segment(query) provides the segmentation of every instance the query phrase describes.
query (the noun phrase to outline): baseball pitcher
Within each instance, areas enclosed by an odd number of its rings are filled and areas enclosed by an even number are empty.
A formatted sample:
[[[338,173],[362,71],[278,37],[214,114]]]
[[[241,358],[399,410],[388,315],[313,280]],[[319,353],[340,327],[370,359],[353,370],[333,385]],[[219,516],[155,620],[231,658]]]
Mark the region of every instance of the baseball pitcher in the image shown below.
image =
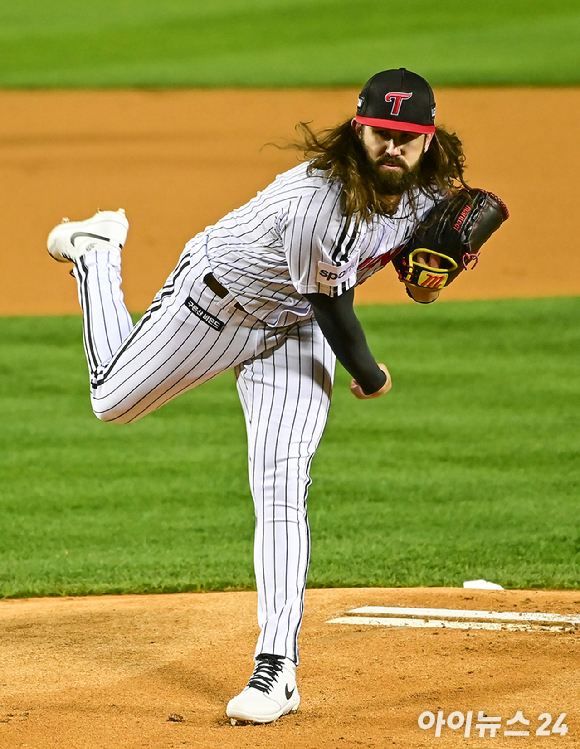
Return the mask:
[[[123,210],[99,212],[84,221],[60,223],[48,236],[48,251],[57,261],[72,262],[84,318],[84,343],[90,374],[90,396],[94,412],[101,421],[131,423],[226,370],[233,369],[247,427],[249,472],[256,517],[254,556],[260,630],[253,673],[246,687],[226,707],[232,721],[266,723],[298,709],[300,699],[296,681],[298,646],[310,552],[310,537],[306,507],[310,465],[325,428],[331,399],[336,358],[352,376],[351,391],[359,399],[377,399],[392,388],[388,367],[375,360],[353,308],[354,288],[392,261],[406,292],[419,303],[432,303],[447,284],[477,259],[480,247],[508,216],[504,204],[488,192],[469,188],[463,178],[464,154],[458,137],[435,125],[435,100],[427,80],[403,68],[376,73],[363,87],[354,118],[318,135],[302,124],[304,163],[279,176],[253,199],[188,241],[177,265],[141,320],[134,327],[121,293],[121,253],[129,226]]]

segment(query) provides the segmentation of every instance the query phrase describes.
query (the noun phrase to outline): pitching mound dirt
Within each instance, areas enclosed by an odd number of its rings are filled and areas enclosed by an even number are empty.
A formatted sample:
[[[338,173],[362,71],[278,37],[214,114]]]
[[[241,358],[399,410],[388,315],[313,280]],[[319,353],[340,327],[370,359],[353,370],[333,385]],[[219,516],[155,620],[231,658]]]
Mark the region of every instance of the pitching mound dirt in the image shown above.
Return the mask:
[[[481,745],[476,723],[479,712],[501,719],[501,728],[491,742],[489,728],[484,735],[494,746],[507,747],[525,741],[526,746],[550,745],[550,738],[535,735],[545,719],[537,720],[542,713],[551,714],[551,725],[565,712],[568,735],[551,734],[561,745],[574,746],[580,741],[578,718],[580,640],[577,631],[520,633],[438,629],[408,629],[332,624],[327,622],[358,606],[402,606],[568,614],[580,611],[580,592],[482,591],[454,589],[307,590],[298,682],[302,700],[299,712],[268,726],[231,726],[225,717],[225,705],[245,684],[251,672],[256,635],[256,593],[223,593],[0,601],[2,652],[0,748],[27,746],[37,749],[91,749],[152,747],[294,747],[298,749],[322,749],[333,747],[448,747]],[[422,713],[473,713],[471,736],[444,726],[436,739],[435,729],[421,729],[417,722]],[[527,740],[503,736],[518,711],[529,721]]]

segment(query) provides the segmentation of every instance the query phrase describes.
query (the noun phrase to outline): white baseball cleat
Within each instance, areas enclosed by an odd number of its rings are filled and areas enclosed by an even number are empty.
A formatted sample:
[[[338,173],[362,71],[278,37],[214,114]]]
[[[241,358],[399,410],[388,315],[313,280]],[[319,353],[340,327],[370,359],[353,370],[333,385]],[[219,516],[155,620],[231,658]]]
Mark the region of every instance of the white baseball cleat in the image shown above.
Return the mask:
[[[296,683],[296,664],[289,658],[274,655],[262,654],[257,656],[254,671],[245,689],[228,703],[226,714],[234,725],[238,722],[269,723],[288,713],[297,711],[300,701]]]
[[[116,211],[99,211],[92,217],[83,221],[71,222],[66,218],[49,233],[47,244],[48,251],[53,258],[60,262],[75,262],[82,255],[104,244],[120,252],[125,244],[129,225],[123,209]]]

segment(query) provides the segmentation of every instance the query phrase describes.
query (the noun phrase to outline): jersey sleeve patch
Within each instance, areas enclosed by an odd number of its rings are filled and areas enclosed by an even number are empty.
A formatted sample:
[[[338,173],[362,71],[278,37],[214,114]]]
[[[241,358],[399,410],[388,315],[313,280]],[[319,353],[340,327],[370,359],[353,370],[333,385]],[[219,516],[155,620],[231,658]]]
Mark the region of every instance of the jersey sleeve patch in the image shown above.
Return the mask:
[[[334,265],[319,261],[317,268],[316,282],[325,286],[336,287],[346,283],[349,288],[356,282],[356,276],[359,258],[359,253],[356,253],[349,262],[339,265]]]

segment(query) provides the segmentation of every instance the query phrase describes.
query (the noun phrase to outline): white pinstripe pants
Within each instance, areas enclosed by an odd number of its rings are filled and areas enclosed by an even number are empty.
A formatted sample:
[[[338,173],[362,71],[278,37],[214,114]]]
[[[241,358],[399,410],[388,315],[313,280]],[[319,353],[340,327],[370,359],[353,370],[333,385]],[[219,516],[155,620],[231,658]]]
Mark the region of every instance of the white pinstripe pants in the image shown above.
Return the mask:
[[[310,538],[306,507],[310,465],[325,427],[331,397],[335,357],[316,323],[311,319],[283,328],[270,328],[256,318],[234,308],[231,296],[220,300],[202,280],[211,271],[203,250],[193,250],[188,244],[176,268],[143,317],[134,327],[122,298],[119,254],[101,248],[81,256],[75,267],[84,319],[84,342],[91,379],[91,402],[98,419],[128,424],[161,407],[167,401],[233,367],[248,434],[250,484],[256,513],[254,562],[258,594],[258,619],[261,630],[255,653],[272,653],[298,660],[297,638],[301,623],[310,549]],[[212,320],[201,319],[192,310],[210,313]],[[220,331],[211,326],[224,323]]]

